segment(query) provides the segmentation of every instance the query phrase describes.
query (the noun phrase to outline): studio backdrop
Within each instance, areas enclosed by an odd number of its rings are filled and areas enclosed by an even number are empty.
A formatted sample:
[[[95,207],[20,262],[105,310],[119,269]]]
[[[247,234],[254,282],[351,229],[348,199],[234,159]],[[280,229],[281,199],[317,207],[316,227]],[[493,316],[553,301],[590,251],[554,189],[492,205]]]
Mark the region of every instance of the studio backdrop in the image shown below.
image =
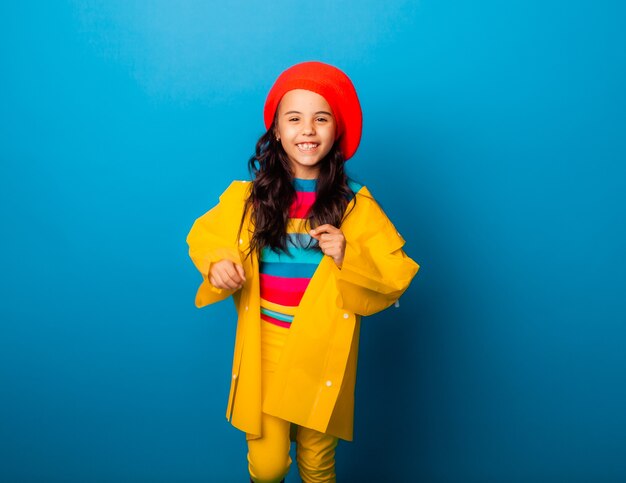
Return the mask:
[[[225,420],[236,319],[232,301],[196,310],[193,299],[201,278],[188,257],[185,238],[194,220],[213,206],[232,179],[250,179],[246,164],[263,129],[262,106],[275,76],[294,63],[314,59],[338,66],[352,78],[362,102],[365,129],[358,153],[346,163],[351,178],[368,187],[406,240],[405,250],[422,268],[397,306],[362,321],[354,442],[338,445],[337,474],[341,482],[617,482],[626,480],[626,54],[626,7],[619,1],[330,1],[58,1],[2,2],[0,18],[0,480],[10,482],[231,482],[247,481],[246,438]],[[286,481],[298,481],[295,465]]]

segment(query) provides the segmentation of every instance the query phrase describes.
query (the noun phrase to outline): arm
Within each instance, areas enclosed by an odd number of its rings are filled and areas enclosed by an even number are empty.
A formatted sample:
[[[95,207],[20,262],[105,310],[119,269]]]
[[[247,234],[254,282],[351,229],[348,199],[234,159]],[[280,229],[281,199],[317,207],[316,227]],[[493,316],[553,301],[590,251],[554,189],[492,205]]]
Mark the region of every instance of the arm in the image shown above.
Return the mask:
[[[221,196],[218,204],[195,221],[187,237],[187,242],[189,246],[189,254],[194,264],[204,278],[195,304],[199,307],[222,300],[233,294],[235,290],[222,289],[213,285],[208,277],[212,264],[226,259],[236,264],[242,265],[237,236],[244,202],[247,191],[247,184],[239,181],[234,181]]]
[[[338,305],[342,308],[361,315],[372,315],[390,306],[402,295],[419,269],[419,265],[406,255],[402,248],[405,242],[380,207],[371,197],[359,198],[355,212],[345,219],[346,244],[345,253],[341,267],[334,267],[339,294]]]

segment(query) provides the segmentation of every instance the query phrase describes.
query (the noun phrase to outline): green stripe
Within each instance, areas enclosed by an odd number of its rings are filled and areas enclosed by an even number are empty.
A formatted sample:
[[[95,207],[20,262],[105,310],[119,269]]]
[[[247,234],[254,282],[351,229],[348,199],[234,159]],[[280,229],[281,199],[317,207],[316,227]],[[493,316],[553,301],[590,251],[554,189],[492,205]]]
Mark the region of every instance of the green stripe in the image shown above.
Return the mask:
[[[283,314],[278,312],[263,308],[261,308],[261,313],[282,321],[288,322],[292,322],[292,321],[294,317],[289,315]]]

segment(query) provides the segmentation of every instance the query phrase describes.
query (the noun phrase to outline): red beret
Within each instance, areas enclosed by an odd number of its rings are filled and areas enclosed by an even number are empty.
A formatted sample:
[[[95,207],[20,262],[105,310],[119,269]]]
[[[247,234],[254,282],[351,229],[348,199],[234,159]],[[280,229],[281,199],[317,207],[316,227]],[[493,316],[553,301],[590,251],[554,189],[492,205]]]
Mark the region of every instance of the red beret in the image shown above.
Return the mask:
[[[337,124],[337,137],[340,141],[340,147],[346,160],[353,156],[357,149],[360,141],[362,129],[362,114],[360,104],[354,86],[346,74],[334,66],[319,62],[312,61],[297,64],[282,72],[268,93],[264,109],[264,120],[266,129],[269,129],[274,119],[276,110],[283,96],[290,90],[301,89],[312,91],[324,97],[330,106]]]

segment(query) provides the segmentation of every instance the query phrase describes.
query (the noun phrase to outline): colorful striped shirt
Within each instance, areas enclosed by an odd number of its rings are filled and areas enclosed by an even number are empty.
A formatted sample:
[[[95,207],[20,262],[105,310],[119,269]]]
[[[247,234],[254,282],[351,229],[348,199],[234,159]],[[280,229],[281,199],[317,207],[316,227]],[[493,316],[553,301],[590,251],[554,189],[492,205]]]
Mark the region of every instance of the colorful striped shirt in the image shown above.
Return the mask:
[[[319,250],[317,241],[308,234],[307,216],[316,198],[316,179],[293,179],[296,196],[291,206],[287,228],[287,253],[281,251],[277,253],[268,247],[262,248],[260,259],[260,275],[261,319],[282,327],[289,327],[310,280],[323,257],[323,253]]]
[[[307,217],[316,197],[316,179],[306,179],[294,178],[293,182],[296,193],[296,197],[290,209],[287,231],[287,253],[280,251],[278,253],[267,247],[261,250],[260,267],[261,319],[278,326],[289,328],[300,302],[311,279],[323,257],[323,253],[319,250],[317,241],[309,235]],[[360,191],[361,185],[348,178],[348,185],[354,193]]]

